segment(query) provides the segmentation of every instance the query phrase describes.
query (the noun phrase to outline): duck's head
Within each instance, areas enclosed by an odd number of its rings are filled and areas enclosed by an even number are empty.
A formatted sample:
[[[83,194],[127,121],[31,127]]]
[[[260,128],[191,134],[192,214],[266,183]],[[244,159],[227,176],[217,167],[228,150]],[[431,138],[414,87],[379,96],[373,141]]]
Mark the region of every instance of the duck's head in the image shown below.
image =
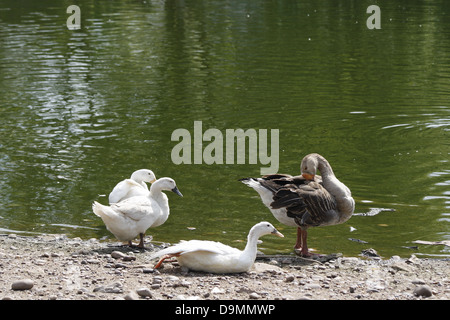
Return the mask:
[[[275,235],[279,237],[284,237],[284,235],[277,230],[271,223],[264,221],[255,225],[252,229],[260,236],[266,235],[269,234]]]
[[[141,181],[145,182],[152,183],[156,181],[156,178],[153,172],[153,171],[146,169],[141,169],[134,172],[133,173],[131,177],[131,179],[132,179],[136,181]]]
[[[302,159],[301,166],[301,173],[304,178],[308,180],[314,180],[314,178],[318,168],[318,154],[314,153],[310,154],[309,154]]]
[[[164,190],[171,191],[182,197],[184,197],[178,189],[175,182],[172,178],[164,177],[155,181],[152,185],[151,190],[155,188],[159,188],[160,190]]]

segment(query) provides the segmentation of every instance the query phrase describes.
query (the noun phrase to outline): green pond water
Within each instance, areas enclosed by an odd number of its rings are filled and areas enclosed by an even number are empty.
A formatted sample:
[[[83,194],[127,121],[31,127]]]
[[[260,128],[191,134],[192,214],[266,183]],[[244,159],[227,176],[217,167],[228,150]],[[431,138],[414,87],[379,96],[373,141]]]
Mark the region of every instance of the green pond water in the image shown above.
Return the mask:
[[[450,240],[450,1],[311,1],[199,1],[79,1],[81,29],[69,30],[67,25],[69,1],[0,0],[0,233],[63,233],[73,237],[116,240],[90,208],[94,200],[106,204],[107,196],[115,184],[140,168],[152,169],[158,177],[173,177],[184,197],[168,192],[171,214],[166,224],[147,232],[157,242],[176,242],[182,239],[210,239],[243,248],[249,228],[262,220],[271,221],[286,237],[282,239],[265,235],[259,249],[266,253],[291,254],[297,230],[278,223],[253,190],[239,182],[240,178],[261,176],[261,168],[270,167],[258,158],[250,164],[250,148],[245,148],[244,161],[226,161],[226,130],[255,129],[259,143],[267,140],[269,153],[278,151],[278,159],[272,158],[280,173],[300,174],[300,160],[308,153],[318,152],[329,160],[338,178],[350,188],[356,203],[355,213],[367,213],[373,208],[391,209],[372,216],[356,215],[343,225],[309,229],[309,246],[320,253],[340,252],[348,256],[358,255],[362,249],[373,248],[383,257],[417,255],[423,257],[450,257],[450,247],[418,244],[414,240],[437,241]],[[223,135],[222,163],[207,164],[201,157],[194,161],[194,149],[201,152],[212,142],[194,143],[194,123],[201,123],[203,133],[210,129]],[[172,135],[179,128],[191,134],[191,163],[176,164],[171,153],[180,141],[172,141]],[[365,23],[372,14],[365,11],[372,4],[379,5],[381,29],[369,29]],[[271,129],[278,130],[279,143],[270,143]]]

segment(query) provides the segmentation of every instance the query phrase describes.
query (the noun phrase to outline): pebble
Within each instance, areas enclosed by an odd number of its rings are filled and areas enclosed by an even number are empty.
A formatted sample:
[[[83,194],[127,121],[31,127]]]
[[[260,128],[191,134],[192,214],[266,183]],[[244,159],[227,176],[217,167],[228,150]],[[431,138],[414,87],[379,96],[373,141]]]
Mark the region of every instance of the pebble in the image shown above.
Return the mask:
[[[144,288],[140,288],[136,290],[136,292],[139,296],[144,297],[150,297],[151,299],[152,295],[152,294],[149,288],[143,287]]]
[[[411,281],[413,284],[420,285],[424,285],[425,283],[425,281],[421,279],[414,279]]]
[[[126,300],[139,300],[139,297],[137,292],[135,291],[131,291],[125,295],[124,298]]]
[[[286,276],[285,281],[286,282],[291,282],[295,280],[295,276],[291,274],[290,274]]]
[[[225,292],[224,290],[216,287],[215,287],[211,290],[211,294],[221,294]]]
[[[94,292],[113,293],[123,293],[123,287],[121,283],[117,282],[114,283],[107,286],[102,286],[94,288]]]
[[[154,273],[155,269],[151,268],[144,268],[143,267],[142,272],[146,274],[150,273]]]
[[[34,285],[34,284],[33,280],[29,279],[21,279],[23,280],[19,280],[12,283],[11,288],[13,290],[27,290],[31,289]]]
[[[124,253],[120,251],[114,251],[111,253],[111,257],[115,259],[122,259],[124,261],[132,261],[136,260],[136,257],[132,255],[127,255]]]
[[[430,287],[426,285],[420,285],[415,288],[413,293],[415,294],[413,295],[419,296],[428,297],[432,296],[432,291]]]
[[[253,292],[249,294],[249,298],[252,299],[259,299],[261,298],[259,294],[255,292]]]
[[[126,255],[122,252],[118,251],[114,251],[111,253],[111,257],[115,258],[116,259],[120,259],[125,257]]]

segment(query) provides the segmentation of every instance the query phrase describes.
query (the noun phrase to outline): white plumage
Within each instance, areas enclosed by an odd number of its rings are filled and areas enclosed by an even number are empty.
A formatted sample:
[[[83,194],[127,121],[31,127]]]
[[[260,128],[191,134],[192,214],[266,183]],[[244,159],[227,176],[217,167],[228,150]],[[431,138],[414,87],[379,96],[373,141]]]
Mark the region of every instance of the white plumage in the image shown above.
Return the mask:
[[[139,235],[140,239],[139,248],[144,246],[143,240],[145,233],[148,228],[160,226],[167,220],[170,213],[167,196],[161,191],[169,190],[181,196],[182,195],[177,188],[174,180],[170,178],[160,178],[152,184],[147,196],[135,196],[108,206],[103,205],[95,201],[92,206],[93,212],[103,220],[108,230],[116,236],[116,238],[122,241],[128,241],[131,246],[131,241]]]
[[[156,179],[155,175],[151,170],[145,169],[141,169],[134,172],[129,179],[123,180],[116,185],[113,189],[109,195],[109,203],[113,204],[134,196],[148,196],[149,189],[146,182],[153,183]]]
[[[223,244],[219,242],[198,240],[185,241],[168,248],[159,251],[152,255],[151,259],[162,257],[155,267],[158,268],[164,260],[170,257],[176,257],[180,265],[192,270],[214,273],[237,273],[249,271],[256,258],[258,237],[268,234],[273,234],[282,237],[284,236],[274,228],[273,225],[267,222],[260,222],[251,228],[248,237],[246,246],[243,251]]]

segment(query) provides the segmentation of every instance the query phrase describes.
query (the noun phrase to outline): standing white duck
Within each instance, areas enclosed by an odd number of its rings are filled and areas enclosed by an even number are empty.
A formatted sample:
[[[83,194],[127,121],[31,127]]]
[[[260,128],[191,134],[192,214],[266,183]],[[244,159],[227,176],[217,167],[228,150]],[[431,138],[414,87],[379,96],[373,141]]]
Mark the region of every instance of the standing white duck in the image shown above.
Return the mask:
[[[134,171],[129,179],[123,180],[116,185],[113,189],[109,195],[109,203],[111,204],[116,203],[128,198],[135,196],[147,196],[149,191],[148,187],[146,182],[153,183],[156,179],[155,175],[151,170],[145,169],[139,169],[141,170]]]
[[[243,251],[223,244],[219,242],[198,240],[185,241],[168,248],[158,251],[150,257],[152,259],[162,257],[154,268],[159,268],[164,260],[171,257],[176,257],[180,265],[192,270],[214,273],[239,273],[248,271],[255,261],[257,252],[257,244],[259,237],[268,234],[272,234],[280,237],[284,237],[281,233],[276,230],[273,225],[267,222],[261,222],[252,227],[248,235],[246,247]]]
[[[161,191],[169,190],[180,196],[182,196],[173,179],[165,177],[157,180],[151,185],[148,196],[135,196],[109,206],[106,206],[94,201],[92,208],[94,213],[101,218],[110,232],[114,234],[116,238],[122,241],[128,241],[129,246],[132,246],[132,240],[139,235],[140,239],[138,247],[144,248],[144,236],[147,229],[151,227],[156,227],[161,225],[168,219],[169,213],[168,197]]]
[[[294,247],[296,253],[303,256],[311,256],[307,244],[307,228],[312,227],[341,224],[348,220],[352,216],[355,206],[355,202],[349,189],[336,178],[330,165],[324,157],[314,152],[304,157],[301,164],[301,176],[293,176],[282,174],[267,175],[260,178],[248,178],[239,180],[258,191],[263,203],[267,206],[278,221],[286,225],[297,227],[297,241]],[[322,176],[315,176],[318,169]]]

